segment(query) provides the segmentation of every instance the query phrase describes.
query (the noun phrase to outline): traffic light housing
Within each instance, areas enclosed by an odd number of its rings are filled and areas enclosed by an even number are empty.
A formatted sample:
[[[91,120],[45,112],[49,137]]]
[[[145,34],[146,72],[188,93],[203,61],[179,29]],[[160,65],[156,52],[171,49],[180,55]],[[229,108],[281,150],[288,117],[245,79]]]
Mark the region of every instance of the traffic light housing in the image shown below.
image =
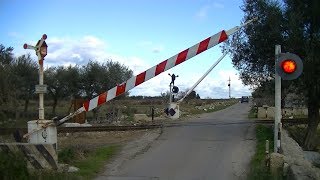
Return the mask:
[[[174,93],[178,93],[179,92],[179,88],[177,86],[173,86],[172,91]]]
[[[165,108],[164,111],[166,114],[167,115],[169,115],[169,108]]]
[[[303,63],[300,57],[295,54],[291,53],[281,53],[277,61],[276,66],[276,73],[284,80],[292,80],[297,78],[302,74],[303,68]]]

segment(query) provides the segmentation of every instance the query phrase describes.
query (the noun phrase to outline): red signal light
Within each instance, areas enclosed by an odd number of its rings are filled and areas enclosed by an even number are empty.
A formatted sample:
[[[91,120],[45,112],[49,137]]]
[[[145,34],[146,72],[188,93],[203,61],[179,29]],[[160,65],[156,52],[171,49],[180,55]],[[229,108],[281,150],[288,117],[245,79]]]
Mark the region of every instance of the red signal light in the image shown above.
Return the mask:
[[[297,78],[302,74],[303,70],[303,63],[300,57],[292,53],[281,53],[277,60],[275,68],[276,69],[276,73],[284,80],[292,80]]]
[[[297,68],[297,65],[295,61],[290,59],[286,59],[288,60],[284,60],[281,64],[281,67],[285,73],[286,73],[290,74],[295,72]]]

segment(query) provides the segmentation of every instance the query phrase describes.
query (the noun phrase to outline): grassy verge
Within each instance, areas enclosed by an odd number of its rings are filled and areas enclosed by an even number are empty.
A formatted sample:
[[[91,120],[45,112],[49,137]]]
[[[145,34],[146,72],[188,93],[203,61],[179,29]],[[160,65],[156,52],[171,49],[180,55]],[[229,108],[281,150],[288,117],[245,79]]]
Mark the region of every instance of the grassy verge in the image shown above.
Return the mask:
[[[21,179],[28,180],[35,179],[58,180],[65,180],[88,179],[92,179],[103,169],[106,162],[116,153],[120,146],[103,146],[105,147],[100,147],[93,150],[86,150],[85,152],[75,148],[67,148],[63,150],[59,153],[59,163],[67,163],[76,167],[80,169],[77,173],[62,173],[50,171],[39,171],[31,172],[27,171],[27,163],[20,160],[24,158],[22,154],[6,154],[0,151],[0,179]]]
[[[92,179],[103,169],[106,162],[116,153],[120,146],[102,146],[104,147],[99,147],[95,149],[91,149],[79,147],[66,148],[60,151],[58,155],[59,159],[59,163],[66,163],[79,168],[79,172],[73,173],[41,172],[41,174],[37,174],[37,178],[39,179],[43,178],[51,180],[62,179],[60,180],[69,179],[71,180],[76,179]]]
[[[0,151],[0,179],[25,179],[29,179],[30,177],[30,175],[27,169],[27,164],[25,161],[21,161],[22,157],[23,159],[23,154],[21,153],[14,153],[16,154],[11,153],[7,153],[3,151]]]
[[[257,118],[257,113],[258,113],[257,111],[257,107],[253,107],[255,106],[251,107],[251,108],[248,114],[248,118],[251,119]]]
[[[102,170],[107,160],[109,160],[115,153],[119,148],[118,146],[108,146],[110,147],[106,147],[98,148],[98,149],[94,151],[89,153],[87,158],[84,160],[79,161],[74,164],[76,167],[80,168],[80,171],[77,172],[77,174],[86,179],[92,179],[96,174]]]
[[[258,180],[256,179],[263,180],[270,180],[275,178],[271,176],[269,169],[266,167],[265,162],[265,148],[266,140],[269,140],[270,147],[270,151],[274,150],[273,149],[273,133],[272,128],[267,126],[261,125],[257,125],[256,130],[256,152],[251,161],[250,166],[250,171],[248,175],[248,179],[251,180]]]

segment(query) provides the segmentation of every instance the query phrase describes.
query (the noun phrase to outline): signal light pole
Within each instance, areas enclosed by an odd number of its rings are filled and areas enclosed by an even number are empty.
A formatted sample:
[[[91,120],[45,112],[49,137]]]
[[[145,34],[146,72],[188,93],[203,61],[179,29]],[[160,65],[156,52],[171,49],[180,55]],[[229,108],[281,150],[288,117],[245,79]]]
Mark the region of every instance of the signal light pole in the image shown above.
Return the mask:
[[[178,75],[172,74],[171,76],[170,72],[168,75],[171,77],[171,81],[169,85],[170,91],[169,89],[170,94],[169,99],[170,97],[169,102],[170,103],[174,101],[173,90],[172,92],[174,85],[174,84],[176,77],[180,77]]]
[[[37,42],[36,46],[32,46],[27,44],[24,44],[23,47],[25,49],[34,49],[36,52],[37,57],[38,55],[39,67],[39,85],[36,85],[35,90],[36,88],[36,93],[40,94],[39,95],[39,120],[44,120],[44,95],[47,91],[47,87],[48,86],[44,85],[43,62],[44,58],[47,54],[47,47],[48,47],[45,41],[47,39],[47,35],[45,34],[43,34],[42,38]]]
[[[169,102],[168,106],[165,110],[165,112],[171,119],[175,119],[179,118],[180,114],[179,109],[179,104],[176,102],[174,102],[174,94],[177,94],[179,90],[180,89],[176,86],[174,84],[176,77],[180,77],[178,75],[172,74],[171,76],[170,72],[168,75],[171,77],[171,81],[169,85],[170,90],[169,93]]]
[[[276,71],[275,76],[275,111],[274,130],[274,152],[280,152],[281,144],[280,140],[281,136],[282,125],[281,122],[281,78],[280,76]],[[276,45],[275,48],[275,67],[277,67],[279,58],[281,53],[281,45]]]
[[[281,116],[281,79],[286,80],[292,80],[297,78],[302,74],[303,68],[303,63],[299,56],[295,54],[291,53],[281,53],[281,45],[276,45],[275,48],[275,111],[274,132],[274,152],[278,152],[279,153],[281,149],[281,133],[282,129]]]
[[[47,87],[44,83],[44,71],[43,64],[44,58],[47,54],[47,47],[48,47],[45,41],[47,39],[47,35],[45,33],[40,40],[38,40],[37,44],[34,46],[26,44],[22,45],[24,49],[31,49],[35,50],[39,63],[39,83],[35,88],[35,92],[40,95],[39,96],[39,115],[38,120],[34,120],[28,121],[28,134],[26,134],[22,137],[27,138],[28,136],[28,142],[34,144],[39,144],[46,143],[55,144],[56,149],[57,147],[57,130],[56,126],[52,126],[44,128],[45,125],[54,122],[51,120],[45,120],[44,109],[44,95],[47,91]],[[32,133],[35,132],[37,133]]]

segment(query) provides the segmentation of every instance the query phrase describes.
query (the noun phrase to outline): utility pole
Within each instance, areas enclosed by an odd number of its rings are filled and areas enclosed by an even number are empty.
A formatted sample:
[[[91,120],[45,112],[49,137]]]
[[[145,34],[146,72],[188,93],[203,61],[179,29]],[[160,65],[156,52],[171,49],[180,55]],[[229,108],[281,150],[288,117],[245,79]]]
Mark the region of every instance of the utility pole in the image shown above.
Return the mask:
[[[229,99],[231,99],[231,80],[229,75],[229,81],[228,79],[229,84],[228,82],[229,92]]]

